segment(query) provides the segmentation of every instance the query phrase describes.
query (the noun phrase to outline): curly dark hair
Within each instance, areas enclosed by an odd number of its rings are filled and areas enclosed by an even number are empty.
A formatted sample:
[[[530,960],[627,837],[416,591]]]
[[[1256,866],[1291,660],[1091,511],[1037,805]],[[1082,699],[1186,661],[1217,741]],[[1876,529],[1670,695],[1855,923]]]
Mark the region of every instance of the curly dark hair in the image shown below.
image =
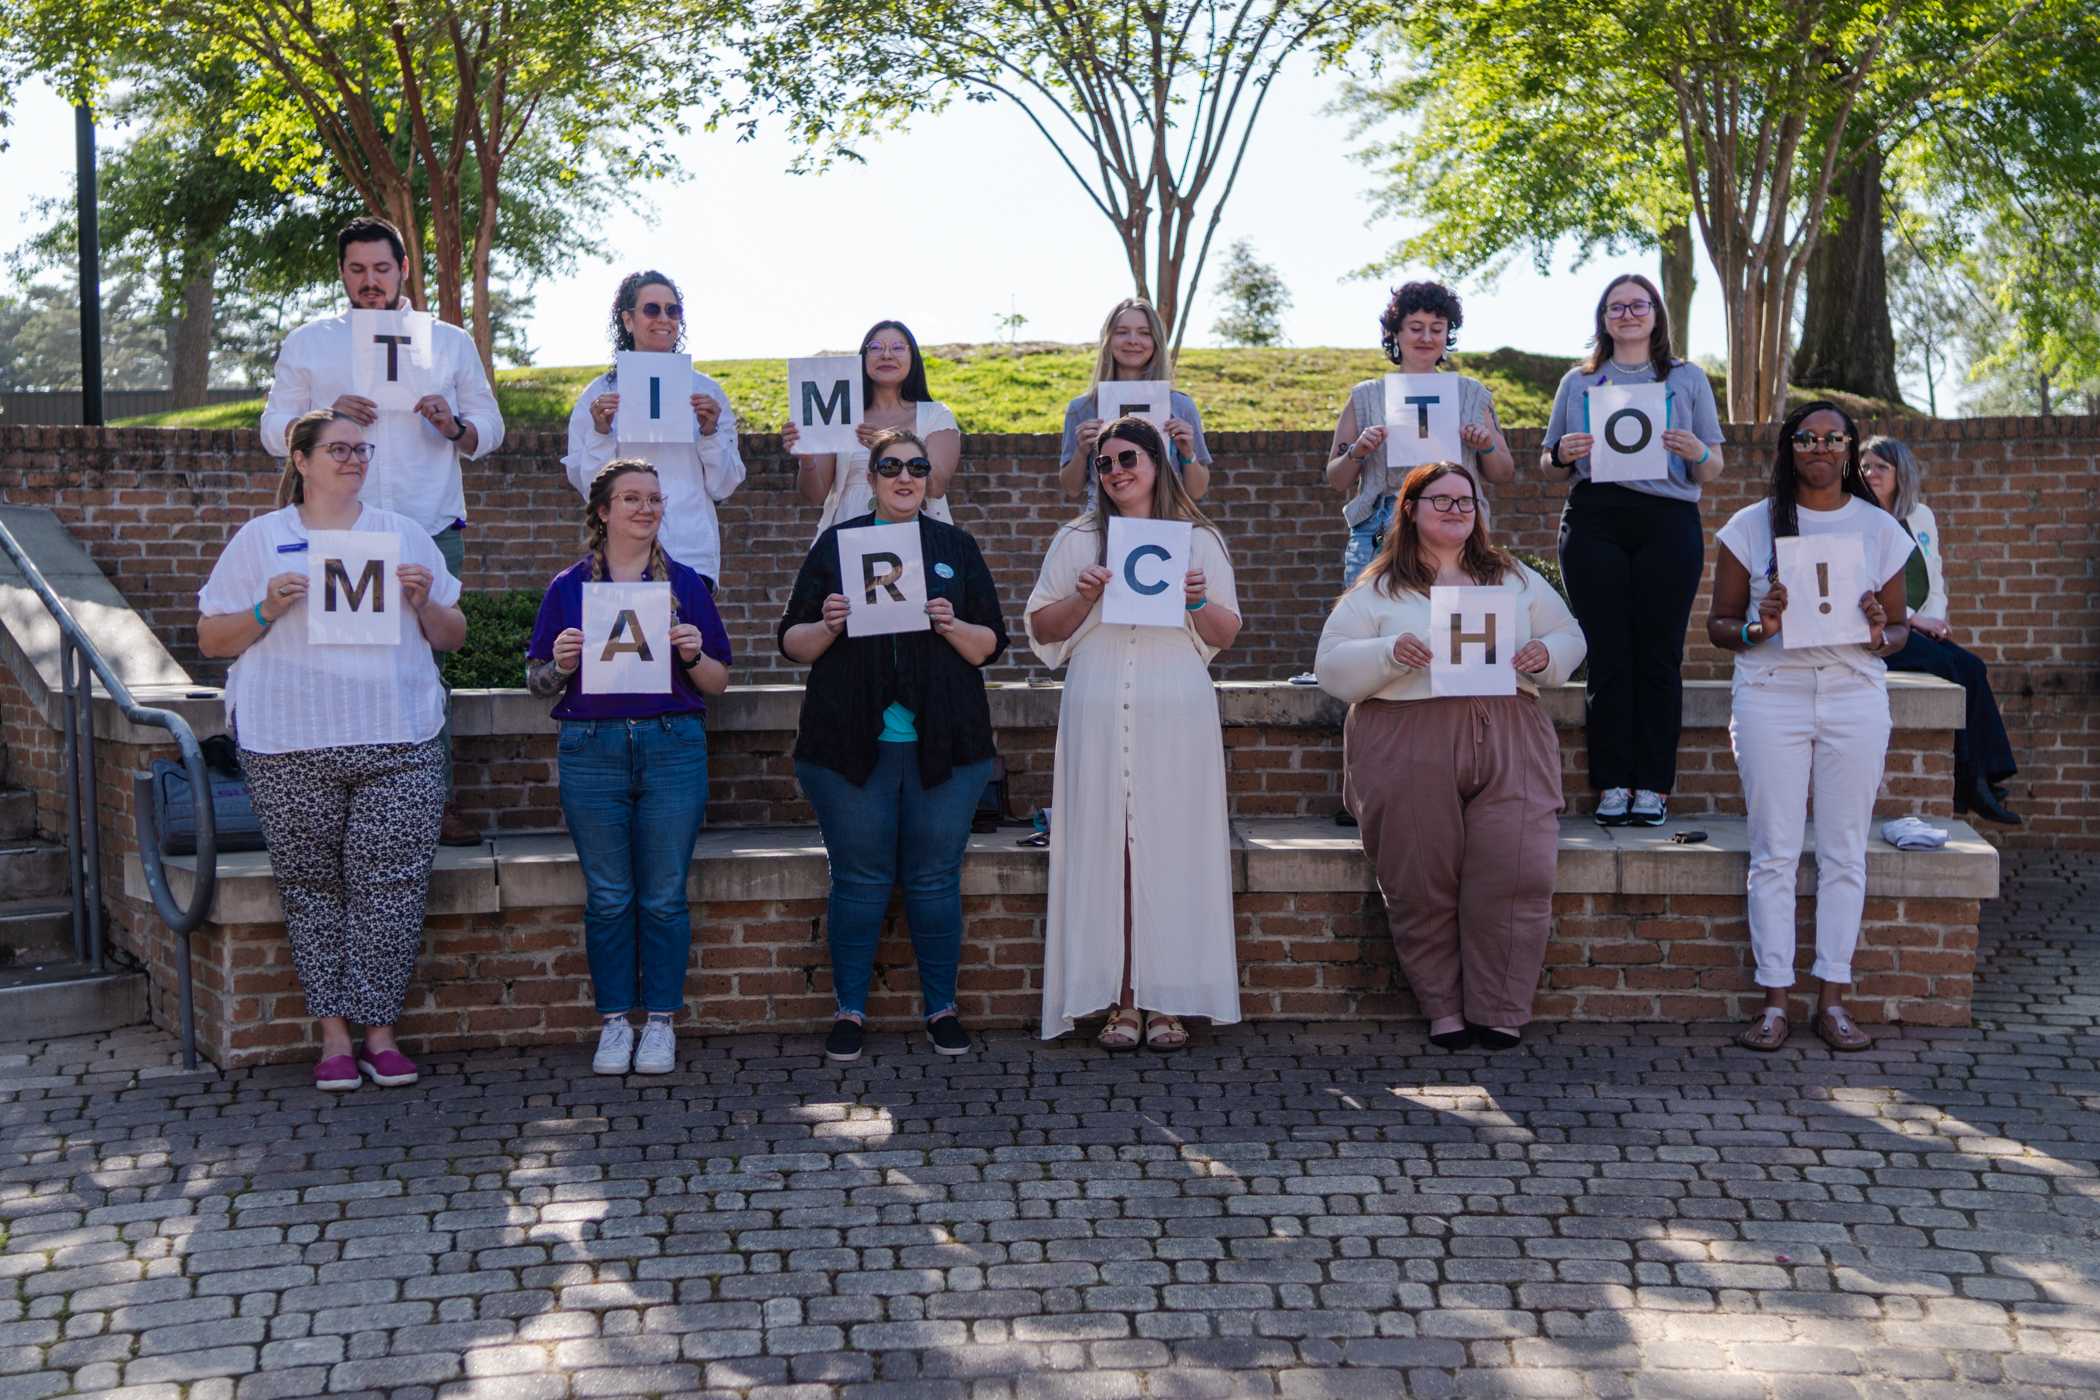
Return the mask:
[[[683,294],[670,277],[652,268],[630,273],[620,282],[614,298],[609,319],[611,342],[615,351],[631,351],[635,348],[632,334],[623,323],[623,313],[633,311],[637,305],[642,288],[654,284],[669,287],[674,301],[684,302]],[[681,319],[673,350],[684,348],[686,325]]]
[[[1447,321],[1446,351],[1455,348],[1458,330],[1462,324],[1463,318],[1460,298],[1447,287],[1437,282],[1419,281],[1406,283],[1393,290],[1388,304],[1380,319],[1382,329],[1381,346],[1388,358],[1395,364],[1401,363],[1402,357],[1397,338],[1401,325],[1407,316],[1416,312],[1426,312],[1443,318]]]

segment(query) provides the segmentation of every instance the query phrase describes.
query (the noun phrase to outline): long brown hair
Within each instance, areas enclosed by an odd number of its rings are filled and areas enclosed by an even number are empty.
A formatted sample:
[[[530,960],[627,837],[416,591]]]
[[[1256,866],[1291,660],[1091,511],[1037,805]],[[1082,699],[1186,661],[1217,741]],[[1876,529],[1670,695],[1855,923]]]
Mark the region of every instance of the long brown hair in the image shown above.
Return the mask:
[[[1223,543],[1222,533],[1199,509],[1166,459],[1164,442],[1158,430],[1142,417],[1124,416],[1106,424],[1096,438],[1092,456],[1100,455],[1100,445],[1116,438],[1132,443],[1149,456],[1156,467],[1151,518],[1161,520],[1185,520],[1200,528],[1207,529]],[[1108,518],[1121,515],[1104,486],[1097,482],[1092,509],[1077,522],[1080,528],[1096,530],[1099,534],[1097,563],[1106,565]]]
[[[657,470],[650,462],[637,458],[616,458],[600,468],[591,481],[585,509],[588,549],[592,562],[591,581],[606,581],[611,577],[606,555],[608,526],[604,515],[610,506],[614,487],[620,478],[628,474],[645,473],[657,478]],[[661,546],[660,534],[652,542],[647,570],[652,581],[671,582],[668,560]],[[673,625],[679,621],[674,588],[670,616]]]
[[[1656,382],[1664,381],[1674,362],[1667,307],[1654,283],[1642,274],[1629,273],[1618,276],[1609,283],[1600,296],[1595,309],[1593,335],[1590,341],[1590,353],[1581,366],[1585,374],[1599,372],[1614,353],[1614,341],[1607,326],[1606,307],[1613,291],[1627,284],[1638,285],[1650,300],[1654,318],[1649,340],[1649,358]]]
[[[277,508],[304,502],[304,479],[297,466],[297,458],[311,456],[317,448],[321,434],[331,424],[338,421],[355,422],[349,415],[332,408],[318,408],[310,411],[295,419],[287,430],[287,452],[285,464],[276,495]]]
[[[1141,378],[1154,381],[1172,380],[1172,364],[1168,339],[1162,318],[1150,301],[1140,297],[1131,297],[1118,302],[1109,312],[1103,323],[1099,339],[1093,381],[1097,391],[1099,384],[1116,380],[1118,367],[1113,355],[1112,344],[1116,323],[1125,311],[1138,310],[1144,314],[1155,345],[1153,357]]]
[[[1459,475],[1471,485],[1476,501],[1473,528],[1461,551],[1460,565],[1476,584],[1494,586],[1519,569],[1515,558],[1490,542],[1485,504],[1477,479],[1461,463],[1445,462],[1417,466],[1405,477],[1381,548],[1350,587],[1373,584],[1390,598],[1411,591],[1426,595],[1438,580],[1435,566],[1423,556],[1414,520],[1419,501],[1429,485],[1448,475]]]

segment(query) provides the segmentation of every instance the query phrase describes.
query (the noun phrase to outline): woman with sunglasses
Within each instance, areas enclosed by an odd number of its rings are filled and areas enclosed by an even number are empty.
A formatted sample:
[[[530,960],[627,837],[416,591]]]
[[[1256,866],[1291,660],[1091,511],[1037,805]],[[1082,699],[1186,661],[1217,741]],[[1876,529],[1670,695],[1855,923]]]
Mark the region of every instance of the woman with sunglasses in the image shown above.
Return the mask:
[[[1096,505],[1096,480],[1088,464],[1107,419],[1119,415],[1102,410],[1103,385],[1119,381],[1170,382],[1174,374],[1169,339],[1157,310],[1144,298],[1127,298],[1113,306],[1103,324],[1090,388],[1069,402],[1065,415],[1058,482],[1069,497],[1084,494],[1089,511]],[[1190,395],[1171,389],[1166,427],[1168,463],[1192,501],[1202,499],[1209,485],[1212,457],[1203,436],[1201,413]]]
[[[869,444],[874,484],[873,510],[841,521],[822,532],[802,565],[777,633],[783,655],[809,668],[794,754],[797,779],[815,811],[829,857],[831,883],[826,922],[837,1008],[824,1053],[836,1063],[858,1060],[876,952],[893,887],[901,884],[930,1044],[940,1055],[964,1055],[972,1046],[957,1014],[956,985],[963,931],[960,872],[973,815],[992,772],[993,737],[982,671],[1005,651],[1007,639],[997,593],[976,542],[966,532],[931,517],[924,507],[935,470],[926,444],[912,432],[880,431]],[[887,635],[847,636],[853,602],[841,578],[838,531],[870,526],[918,532],[930,629]]]
[[[1681,728],[1683,646],[1703,563],[1704,542],[1699,510],[1701,487],[1723,471],[1722,435],[1711,384],[1702,368],[1673,356],[1668,314],[1652,282],[1630,273],[1611,280],[1597,302],[1588,358],[1565,375],[1555,396],[1541,461],[1547,469],[1574,479],[1562,516],[1558,555],[1568,596],[1591,648],[1586,686],[1590,783],[1599,793],[1594,817],[1600,825],[1660,825],[1666,820]],[[1658,382],[1667,385],[1666,478],[1626,482],[1593,482],[1589,454],[1595,439],[1588,395],[1593,388]]]
[[[923,492],[925,516],[952,525],[952,514],[946,497],[959,463],[961,437],[955,414],[930,394],[924,362],[915,337],[901,321],[879,321],[862,338],[864,415],[855,432],[862,448],[847,454],[810,454],[798,456],[797,487],[806,502],[822,505],[817,533],[873,510],[876,495],[869,472],[873,440],[884,431],[903,431],[924,445],[923,454],[932,467]],[[791,421],[782,430],[783,447],[794,455],[800,428]]]
[[[293,963],[323,1045],[312,1076],[319,1090],[354,1090],[363,1076],[384,1087],[413,1083],[419,1070],[400,1050],[394,1033],[422,942],[427,892],[447,791],[445,752],[439,738],[445,702],[434,653],[458,649],[467,633],[458,583],[447,571],[435,541],[422,523],[360,502],[372,450],[349,413],[321,408],[292,421],[277,509],[247,522],[228,544],[199,593],[198,644],[205,657],[232,658],[224,703],[284,909]],[[308,563],[312,531],[384,533],[398,538],[400,562],[380,601],[400,607],[402,633],[393,645],[315,645],[309,636]],[[363,1026],[362,1043],[352,1044],[351,1025]]]
[[[593,478],[584,513],[587,556],[555,577],[545,592],[528,650],[527,687],[538,697],[559,697],[551,712],[560,727],[558,754],[561,805],[585,881],[584,939],[601,1029],[592,1069],[601,1075],[669,1073],[675,1066],[675,1018],[683,1007],[693,928],[685,889],[709,791],[704,697],[727,689],[731,647],[704,576],[666,555],[660,536],[667,506],[659,472],[645,460],[612,460]],[[589,693],[582,688],[584,596],[587,584],[662,582],[671,592],[670,656],[664,663],[671,687],[663,693]],[[639,1006],[647,1016],[638,1041],[629,1015]]]
[[[1338,602],[1322,631],[1315,664],[1321,687],[1351,706],[1344,727],[1344,792],[1384,897],[1391,935],[1404,974],[1440,1048],[1512,1049],[1529,1021],[1550,933],[1562,800],[1559,742],[1536,693],[1569,677],[1586,654],[1582,632],[1550,583],[1491,542],[1477,484],[1466,467],[1446,463],[1413,468],[1400,486],[1398,513],[1377,556]],[[1440,586],[1500,588],[1515,595],[1515,634],[1507,640],[1518,692],[1510,697],[1437,697],[1431,680],[1431,589]]]
[[[1388,468],[1383,449],[1386,433],[1383,377],[1366,380],[1353,387],[1337,421],[1326,477],[1329,487],[1348,499],[1343,512],[1347,533],[1342,566],[1344,589],[1354,585],[1378,550],[1394,516],[1397,486],[1406,469]],[[1423,281],[1395,288],[1380,318],[1382,348],[1399,373],[1428,374],[1445,371],[1463,319],[1461,300],[1443,284]],[[1477,379],[1455,375],[1459,400],[1460,438],[1474,478],[1500,484],[1514,479],[1515,463],[1497,420],[1492,395]]]
[[[1747,806],[1750,848],[1748,915],[1757,984],[1765,989],[1764,1011],[1737,1039],[1755,1051],[1776,1051],[1788,1037],[1787,992],[1795,980],[1797,870],[1812,796],[1816,839],[1815,976],[1821,984],[1814,1028],[1832,1050],[1857,1051],[1872,1044],[1843,1007],[1864,908],[1867,843],[1891,725],[1884,658],[1902,649],[1907,637],[1904,569],[1914,544],[1900,524],[1879,505],[1861,473],[1857,428],[1837,405],[1819,400],[1794,409],[1781,426],[1768,497],[1737,512],[1720,530],[1707,635],[1712,644],[1735,655],[1729,735]],[[1834,599],[1824,606],[1857,605],[1869,624],[1868,643],[1786,648],[1782,634],[1792,610],[1816,608],[1815,600],[1793,600],[1778,579],[1778,540],[1848,534],[1860,542],[1868,585],[1855,602]]]
[[[1162,466],[1166,445],[1148,422],[1127,416],[1104,427],[1092,467],[1101,484],[1094,508],[1055,535],[1025,610],[1032,647],[1046,666],[1066,668],[1055,752],[1042,1025],[1045,1039],[1071,1031],[1075,1018],[1108,1007],[1108,1019],[1097,1039],[1106,1050],[1178,1050],[1187,1046],[1186,1014],[1231,1024],[1239,1015],[1222,735],[1208,663],[1240,630],[1232,566],[1220,533],[1197,509],[1176,475]],[[1115,625],[1101,618],[1111,519],[1190,521],[1191,563],[1182,581],[1185,613],[1180,627]]]
[[[2000,825],[2021,825],[2021,818],[2006,806],[2004,783],[2019,771],[1984,660],[1951,640],[1942,556],[1942,537],[1931,508],[1921,500],[1921,477],[1916,459],[1906,444],[1884,435],[1871,438],[1861,447],[1861,471],[1875,498],[1905,529],[1915,543],[1905,567],[1905,600],[1910,613],[1908,638],[1902,650],[1886,659],[1891,670],[1931,674],[1963,686],[1966,697],[1966,725],[1953,736],[1956,772],[1955,810],[1970,811]]]
[[[693,441],[621,444],[615,436],[620,395],[616,369],[610,369],[585,387],[571,414],[564,466],[568,479],[588,504],[595,478],[616,456],[646,461],[657,469],[665,502],[660,531],[664,553],[700,573],[712,591],[721,576],[721,534],[715,506],[732,495],[747,477],[737,444],[737,419],[719,382],[695,368],[690,405],[696,429]],[[651,270],[631,273],[620,281],[612,306],[609,328],[613,350],[672,353],[683,348],[686,328],[685,306],[676,285],[664,274]]]

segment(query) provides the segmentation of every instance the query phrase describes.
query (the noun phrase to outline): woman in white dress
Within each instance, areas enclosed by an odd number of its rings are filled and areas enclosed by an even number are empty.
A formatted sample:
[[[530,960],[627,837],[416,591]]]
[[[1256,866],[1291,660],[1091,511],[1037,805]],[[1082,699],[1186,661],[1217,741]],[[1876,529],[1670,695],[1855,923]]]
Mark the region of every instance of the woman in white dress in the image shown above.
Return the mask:
[[[822,508],[816,532],[874,510],[874,493],[868,470],[870,444],[878,433],[893,429],[906,431],[925,444],[932,470],[922,514],[947,525],[954,522],[946,496],[959,463],[961,436],[956,418],[946,405],[932,398],[917,340],[902,322],[887,319],[876,324],[862,338],[864,413],[856,432],[860,447],[848,454],[799,454],[797,484],[804,501]],[[783,446],[794,455],[800,429],[792,421],[783,428]]]
[[[1158,432],[1141,418],[1108,423],[1098,437],[1090,469],[1101,483],[1095,509],[1057,532],[1025,610],[1031,645],[1046,665],[1066,668],[1055,759],[1042,1033],[1050,1039],[1072,1029],[1075,1017],[1110,1009],[1098,1041],[1106,1049],[1178,1050],[1186,1045],[1185,1014],[1230,1024],[1239,1018],[1222,733],[1208,663],[1241,629],[1232,568],[1222,537],[1193,505],[1177,475],[1160,467],[1166,450]],[[1179,629],[1109,624],[1101,618],[1108,521],[1115,516],[1192,522],[1191,565],[1183,580],[1186,614]]]

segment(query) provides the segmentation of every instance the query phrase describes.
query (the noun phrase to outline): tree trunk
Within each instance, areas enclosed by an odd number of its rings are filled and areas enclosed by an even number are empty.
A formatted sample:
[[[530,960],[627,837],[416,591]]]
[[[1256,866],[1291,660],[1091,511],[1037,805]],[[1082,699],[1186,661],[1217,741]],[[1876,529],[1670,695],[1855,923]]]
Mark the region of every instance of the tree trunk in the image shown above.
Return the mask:
[[[1661,235],[1661,270],[1660,285],[1674,351],[1681,358],[1690,359],[1689,321],[1696,283],[1695,260],[1692,233],[1688,223],[1680,222]]]
[[[1888,300],[1883,228],[1882,161],[1879,151],[1869,149],[1840,177],[1844,214],[1837,226],[1818,240],[1808,265],[1805,311],[1801,342],[1793,360],[1792,380],[1803,386],[1831,389],[1896,403],[1902,402]]]
[[[182,289],[180,309],[175,324],[170,356],[171,380],[175,407],[188,408],[206,403],[214,325],[216,259],[207,259],[194,271]]]

